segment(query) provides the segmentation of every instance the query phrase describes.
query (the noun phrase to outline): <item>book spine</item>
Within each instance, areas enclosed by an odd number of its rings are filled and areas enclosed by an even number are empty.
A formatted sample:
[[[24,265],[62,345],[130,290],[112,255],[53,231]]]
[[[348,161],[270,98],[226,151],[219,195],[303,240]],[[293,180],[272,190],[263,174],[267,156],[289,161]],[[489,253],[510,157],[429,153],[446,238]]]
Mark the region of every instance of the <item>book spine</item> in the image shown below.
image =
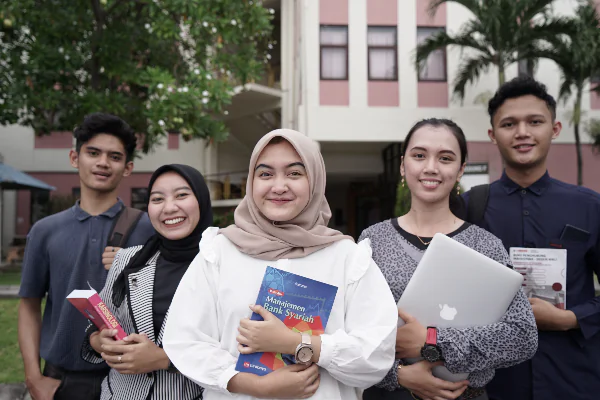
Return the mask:
[[[117,334],[113,337],[117,340],[121,340],[125,338],[127,334],[123,329],[119,323],[116,318],[101,299],[98,294],[95,294],[89,298],[89,304],[93,307],[104,323],[107,329],[117,329]]]

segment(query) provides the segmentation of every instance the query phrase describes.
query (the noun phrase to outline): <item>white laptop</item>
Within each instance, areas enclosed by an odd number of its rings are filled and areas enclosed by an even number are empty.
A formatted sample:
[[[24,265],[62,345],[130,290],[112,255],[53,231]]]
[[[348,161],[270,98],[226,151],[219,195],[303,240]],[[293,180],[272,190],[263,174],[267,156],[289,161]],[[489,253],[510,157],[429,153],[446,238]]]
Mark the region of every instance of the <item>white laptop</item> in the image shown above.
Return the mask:
[[[398,307],[415,317],[423,326],[462,328],[486,325],[497,322],[502,318],[522,284],[523,276],[519,273],[438,232],[433,238],[398,303]],[[456,382],[468,378],[468,373],[453,374],[444,367],[434,367],[433,374],[443,380]],[[405,321],[399,320],[398,326],[403,325]],[[410,359],[409,363],[420,359]]]

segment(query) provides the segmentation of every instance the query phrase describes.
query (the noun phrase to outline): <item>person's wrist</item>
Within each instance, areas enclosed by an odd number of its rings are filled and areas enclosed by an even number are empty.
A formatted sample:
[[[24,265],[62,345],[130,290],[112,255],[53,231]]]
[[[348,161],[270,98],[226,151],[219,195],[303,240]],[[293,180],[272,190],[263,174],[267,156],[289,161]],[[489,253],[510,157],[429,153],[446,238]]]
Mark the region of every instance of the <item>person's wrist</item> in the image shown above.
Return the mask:
[[[298,332],[295,332],[291,330],[288,330],[287,339],[286,349],[287,349],[284,353],[284,354],[288,354],[295,355],[297,347],[302,343],[302,334]]]
[[[32,386],[34,386],[37,382],[43,378],[43,374],[38,370],[37,372],[33,372],[26,374],[25,381],[26,386],[29,388]]]
[[[574,312],[569,310],[562,310],[561,314],[560,323],[560,328],[565,331],[573,329],[575,329],[578,327],[578,323],[577,318]]]

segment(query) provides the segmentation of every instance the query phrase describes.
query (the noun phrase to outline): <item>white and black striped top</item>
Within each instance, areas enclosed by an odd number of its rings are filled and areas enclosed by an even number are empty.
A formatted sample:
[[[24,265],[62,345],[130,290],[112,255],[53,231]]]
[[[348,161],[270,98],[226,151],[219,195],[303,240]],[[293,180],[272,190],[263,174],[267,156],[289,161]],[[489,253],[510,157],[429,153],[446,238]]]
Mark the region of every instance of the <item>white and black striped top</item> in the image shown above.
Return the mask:
[[[112,289],[114,281],[130,260],[143,246],[138,246],[120,250],[117,254],[108,275],[104,288],[99,295],[127,333],[146,333],[149,339],[161,347],[164,329],[168,313],[157,336],[154,331],[152,302],[153,298],[155,271],[159,252],[146,262],[146,266],[137,272],[128,274],[127,294],[120,307],[116,308],[112,301]],[[121,374],[112,368],[102,384],[101,400],[191,400],[202,399],[202,388],[181,374],[160,370],[145,374]],[[90,345],[89,338],[83,343],[82,354],[83,359],[91,363],[98,364],[104,362]]]

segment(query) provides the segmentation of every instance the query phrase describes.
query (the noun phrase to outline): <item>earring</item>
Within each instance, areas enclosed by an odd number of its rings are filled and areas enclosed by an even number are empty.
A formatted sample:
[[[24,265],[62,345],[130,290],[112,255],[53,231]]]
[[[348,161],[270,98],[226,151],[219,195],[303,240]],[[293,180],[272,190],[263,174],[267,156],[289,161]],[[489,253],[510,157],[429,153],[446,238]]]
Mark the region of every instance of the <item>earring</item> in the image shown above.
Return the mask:
[[[457,182],[456,191],[457,196],[460,196],[460,186],[459,182]]]
[[[405,184],[404,177],[402,177],[401,182],[401,187],[404,188]]]

